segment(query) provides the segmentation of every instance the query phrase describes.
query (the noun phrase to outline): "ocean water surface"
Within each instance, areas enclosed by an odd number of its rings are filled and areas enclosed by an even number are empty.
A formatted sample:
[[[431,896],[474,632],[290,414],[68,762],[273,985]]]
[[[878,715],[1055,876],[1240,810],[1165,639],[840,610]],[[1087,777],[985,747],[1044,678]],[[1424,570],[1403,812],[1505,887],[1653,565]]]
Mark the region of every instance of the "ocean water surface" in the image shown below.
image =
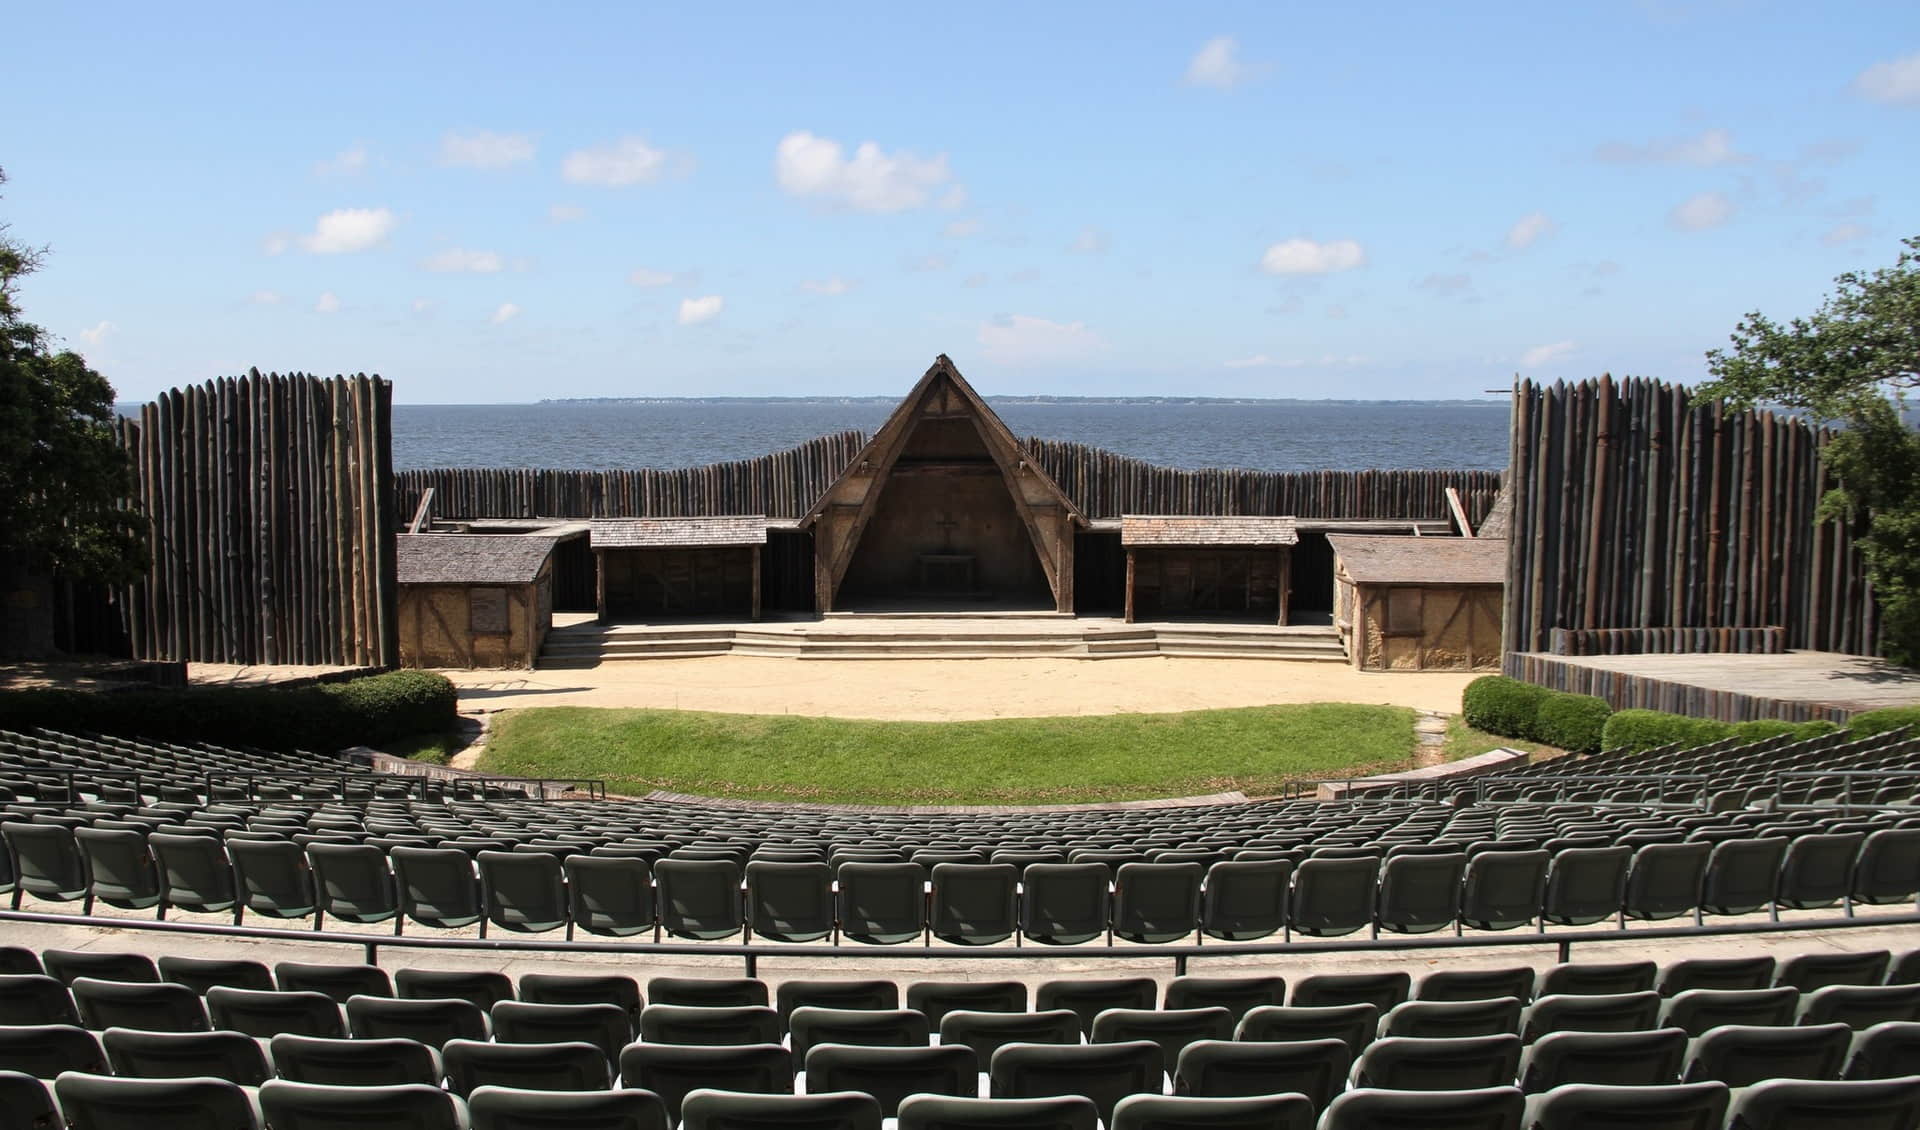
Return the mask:
[[[1274,471],[1381,469],[1501,469],[1508,463],[1509,402],[1404,402],[1101,403],[997,401],[992,404],[1016,435],[1085,443],[1154,463],[1186,468],[1233,467]],[[394,458],[397,469],[468,467],[596,469],[672,468],[759,456],[831,432],[853,428],[870,433],[886,419],[892,403],[842,402],[571,402],[518,405],[397,405],[394,410]]]

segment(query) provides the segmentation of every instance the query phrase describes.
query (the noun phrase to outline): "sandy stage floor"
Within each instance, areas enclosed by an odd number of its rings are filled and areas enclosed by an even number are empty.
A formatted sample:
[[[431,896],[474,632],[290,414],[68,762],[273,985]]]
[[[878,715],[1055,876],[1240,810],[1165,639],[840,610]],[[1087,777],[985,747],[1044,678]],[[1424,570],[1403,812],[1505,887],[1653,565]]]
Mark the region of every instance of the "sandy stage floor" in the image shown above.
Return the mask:
[[[445,671],[459,688],[463,711],[566,705],[664,708],[738,713],[795,714],[898,720],[945,720],[1143,712],[1150,713],[1290,703],[1339,702],[1398,705],[1457,714],[1462,690],[1477,673],[1362,673],[1336,663],[1161,657],[1100,661],[1041,658],[958,660],[817,661],[728,655],[696,658],[604,663],[594,668],[515,672]]]

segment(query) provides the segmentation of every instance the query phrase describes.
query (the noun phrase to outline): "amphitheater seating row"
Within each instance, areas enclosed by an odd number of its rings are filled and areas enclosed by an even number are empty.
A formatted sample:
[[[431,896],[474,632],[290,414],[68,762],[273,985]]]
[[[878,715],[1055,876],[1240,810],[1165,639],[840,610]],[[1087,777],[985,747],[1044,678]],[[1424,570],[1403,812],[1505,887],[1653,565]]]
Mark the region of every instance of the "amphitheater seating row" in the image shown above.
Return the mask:
[[[1619,751],[1544,760],[1501,774],[1499,785],[1515,787],[1514,796],[1528,795],[1525,784],[1553,785],[1555,778],[1623,774],[1703,777],[1697,788],[1717,797],[1735,796],[1739,802],[1771,796],[1784,788],[1788,799],[1796,803],[1840,800],[1848,793],[1841,780],[1794,780],[1781,776],[1788,773],[1902,772],[1906,777],[1885,783],[1889,800],[1908,804],[1920,788],[1920,736],[1893,731],[1856,739],[1843,732],[1797,741],[1785,737],[1745,744],[1731,739],[1700,746],[1672,746],[1643,752]],[[1463,787],[1463,793],[1499,795],[1502,790],[1476,784]],[[1535,795],[1577,796],[1577,788]],[[1627,781],[1617,788],[1632,791]],[[1736,795],[1749,791],[1758,795],[1750,797]]]
[[[1380,857],[1372,852],[1200,863],[1009,863],[817,862],[689,858],[513,851],[266,840],[10,822],[1,825],[16,910],[24,897],[142,910],[245,914],[369,925],[391,921],[397,935],[408,921],[432,928],[493,927],[526,934],[566,929],[622,938],[653,931],[702,942],[755,935],[783,943],[837,938],[886,945],[933,938],[960,945],[996,944],[1015,937],[1062,946],[1118,938],[1142,944],[1170,943],[1195,934],[1242,942],[1286,931],[1320,938],[1368,930],[1410,934],[1468,927],[1484,930],[1731,915],[1912,901],[1920,891],[1920,827],[1774,838],[1543,850],[1429,851]]]

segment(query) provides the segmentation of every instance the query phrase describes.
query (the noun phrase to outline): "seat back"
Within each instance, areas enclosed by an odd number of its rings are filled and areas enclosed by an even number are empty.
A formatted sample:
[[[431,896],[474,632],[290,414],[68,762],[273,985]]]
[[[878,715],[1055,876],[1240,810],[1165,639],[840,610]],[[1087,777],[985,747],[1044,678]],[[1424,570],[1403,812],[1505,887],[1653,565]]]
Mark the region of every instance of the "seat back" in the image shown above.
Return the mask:
[[[745,925],[741,889],[741,865],[731,859],[694,859],[669,857],[655,863],[653,875],[657,891],[661,927],[671,934],[696,940],[717,940],[741,933]]]
[[[776,941],[793,942],[813,941],[828,937],[836,927],[832,869],[825,862],[781,862],[754,859],[746,865],[745,874],[748,925],[753,932]]]
[[[53,1086],[61,1111],[72,1130],[124,1130],[136,1126],[159,1130],[203,1130],[208,1127],[252,1128],[257,1124],[252,1105],[242,1087],[226,1080],[207,1077],[168,1079],[122,1078],[72,1072],[61,1074]]]
[[[618,1065],[623,1086],[638,1087],[659,1095],[673,1123],[679,1122],[683,1098],[694,1090],[707,1089],[768,1094],[791,1093],[795,1084],[792,1052],[775,1042],[725,1046],[681,1045],[643,1042],[630,1045],[621,1052]]]
[[[401,1085],[411,1083],[437,1085],[444,1074],[439,1052],[418,1041],[399,1037],[353,1039],[309,1036],[286,1033],[273,1036],[268,1042],[269,1053],[277,1076],[297,1082],[349,1086]]]
[[[926,926],[925,869],[918,863],[853,861],[842,863],[836,873],[838,884],[836,910],[842,934],[857,941],[878,944],[895,944],[921,938]]]
[[[932,898],[929,927],[934,936],[951,943],[970,945],[991,945],[1013,936],[1017,926],[1015,912],[1018,869],[1010,863],[971,864],[940,863],[932,869]]]
[[[514,932],[545,932],[568,925],[569,918],[563,868],[559,859],[550,853],[523,853],[482,850],[473,856],[478,870],[483,902],[488,923]]]
[[[654,889],[649,865],[643,858],[575,855],[567,856],[563,864],[569,895],[569,916],[573,926],[592,934],[614,937],[629,937],[653,928],[657,921]]]

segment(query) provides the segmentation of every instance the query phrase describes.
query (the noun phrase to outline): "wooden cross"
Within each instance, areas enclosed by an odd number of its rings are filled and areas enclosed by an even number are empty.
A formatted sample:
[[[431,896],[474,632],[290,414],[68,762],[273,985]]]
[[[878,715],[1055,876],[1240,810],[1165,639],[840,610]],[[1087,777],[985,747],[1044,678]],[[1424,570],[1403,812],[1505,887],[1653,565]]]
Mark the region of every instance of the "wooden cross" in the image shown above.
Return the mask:
[[[952,540],[952,532],[959,524],[949,513],[943,511],[934,524],[943,529],[943,552],[951,553],[953,549]]]

